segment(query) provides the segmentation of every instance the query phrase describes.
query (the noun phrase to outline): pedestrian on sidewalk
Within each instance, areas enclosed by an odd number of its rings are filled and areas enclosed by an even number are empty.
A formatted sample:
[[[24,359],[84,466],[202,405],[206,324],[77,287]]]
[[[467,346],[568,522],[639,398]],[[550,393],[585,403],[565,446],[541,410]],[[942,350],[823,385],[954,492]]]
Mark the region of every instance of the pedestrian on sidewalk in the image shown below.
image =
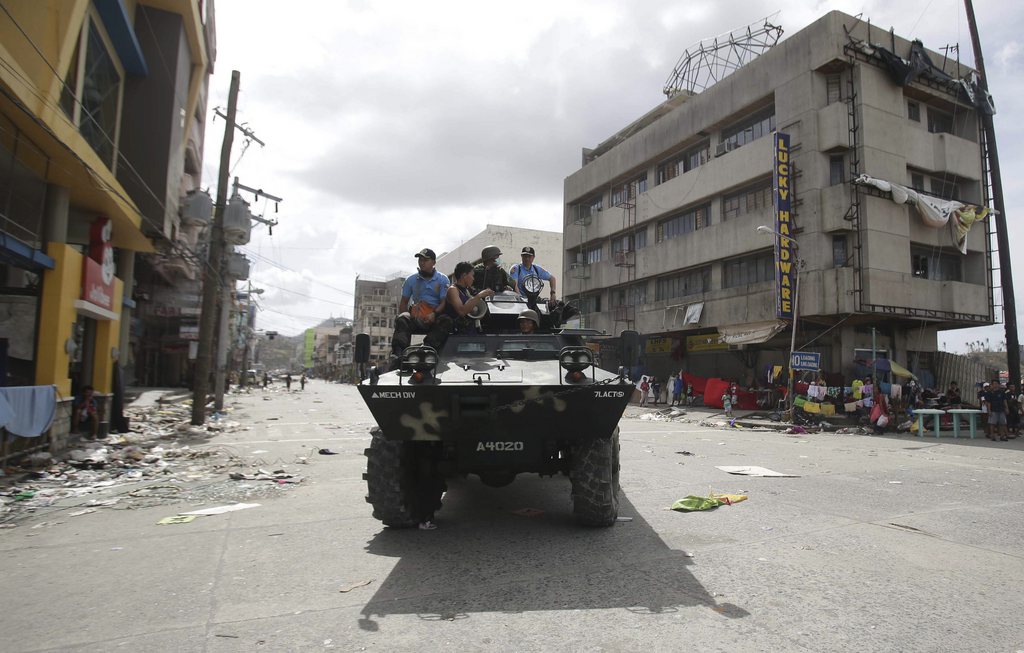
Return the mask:
[[[290,387],[292,382],[292,378],[290,372],[286,374],[285,383],[286,381],[286,391],[290,393]]]
[[[671,405],[676,406],[680,405],[682,393],[683,383],[681,373],[673,377],[672,401]]]
[[[656,407],[659,401],[661,392],[661,384],[659,380],[654,380],[652,384],[653,388],[653,403]]]
[[[303,373],[300,378],[300,389],[303,390],[306,384],[306,375]]]
[[[640,397],[640,406],[644,408],[647,404],[648,398],[648,394],[650,390],[650,385],[648,381],[648,377],[644,376],[641,380],[640,387],[641,396]]]
[[[269,378],[267,373],[266,370],[263,374],[262,381],[264,391],[267,387],[269,382]]]

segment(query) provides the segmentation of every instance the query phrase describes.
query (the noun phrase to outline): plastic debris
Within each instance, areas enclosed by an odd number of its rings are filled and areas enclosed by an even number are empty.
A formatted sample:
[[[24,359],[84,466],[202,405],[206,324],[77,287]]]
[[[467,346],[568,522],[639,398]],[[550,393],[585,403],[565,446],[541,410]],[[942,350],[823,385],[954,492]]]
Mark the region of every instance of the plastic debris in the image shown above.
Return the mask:
[[[157,522],[157,525],[167,525],[184,523],[188,523],[196,519],[197,515],[188,514],[190,515],[177,515],[163,518]]]
[[[747,495],[737,494],[724,494],[712,493],[707,496],[688,495],[682,499],[678,500],[671,506],[671,510],[682,512],[688,512],[712,510],[722,505],[731,505],[748,499]]]
[[[237,503],[235,504],[215,507],[182,513],[179,514],[184,515],[202,515],[200,516],[217,515],[261,506],[257,503]]]
[[[729,474],[762,477],[799,477],[798,475],[788,474],[777,472],[763,467],[755,466],[716,466],[716,468]]]
[[[347,593],[355,589],[369,585],[373,582],[373,579],[368,579],[366,580],[358,581],[345,586],[339,589],[339,593]]]
[[[327,448],[322,448],[317,451],[321,455],[338,455],[338,452],[334,452]]]

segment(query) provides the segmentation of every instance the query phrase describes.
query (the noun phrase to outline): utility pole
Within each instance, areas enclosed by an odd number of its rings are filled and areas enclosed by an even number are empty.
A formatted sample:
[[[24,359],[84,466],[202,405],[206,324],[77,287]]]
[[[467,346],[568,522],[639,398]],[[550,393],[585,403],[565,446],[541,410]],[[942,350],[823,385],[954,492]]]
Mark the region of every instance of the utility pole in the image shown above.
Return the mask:
[[[223,286],[220,306],[219,325],[217,343],[214,393],[215,397],[215,410],[219,411],[223,410],[227,376],[227,363],[230,334],[230,318],[233,306],[234,280],[233,277]]]
[[[1000,279],[1002,291],[1008,366],[1008,384],[1020,385],[1020,353],[1011,262],[1011,252],[1008,238],[1006,217],[993,116],[984,111],[980,111],[983,125],[993,192],[994,216],[999,254]],[[976,67],[980,77],[980,89],[983,95],[988,93],[988,87],[982,51],[973,8],[972,0],[964,0],[972,42]]]
[[[233,142],[240,77],[238,70],[232,72],[229,94],[224,138],[222,146],[218,179],[218,188],[210,241],[208,265],[203,267],[203,291],[200,320],[198,351],[196,360],[191,425],[202,425],[205,420],[205,407],[208,390],[216,315],[218,285],[228,282],[222,276],[224,244],[223,222],[226,209],[231,150]]]

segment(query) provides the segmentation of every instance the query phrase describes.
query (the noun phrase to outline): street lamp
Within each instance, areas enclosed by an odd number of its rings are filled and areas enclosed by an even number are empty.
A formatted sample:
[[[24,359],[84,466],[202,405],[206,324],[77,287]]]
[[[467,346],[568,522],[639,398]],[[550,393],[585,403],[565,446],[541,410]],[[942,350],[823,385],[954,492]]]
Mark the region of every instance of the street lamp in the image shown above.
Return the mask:
[[[789,377],[787,397],[788,409],[790,413],[790,421],[792,421],[794,401],[794,388],[795,372],[793,368],[793,354],[795,350],[795,339],[797,328],[799,305],[799,272],[802,262],[798,257],[795,261],[793,316],[793,321],[791,331],[791,340],[789,354]],[[757,232],[774,235],[778,239],[784,239],[790,242],[795,249],[799,250],[799,243],[791,237],[783,234],[765,225],[761,225],[756,228]]]

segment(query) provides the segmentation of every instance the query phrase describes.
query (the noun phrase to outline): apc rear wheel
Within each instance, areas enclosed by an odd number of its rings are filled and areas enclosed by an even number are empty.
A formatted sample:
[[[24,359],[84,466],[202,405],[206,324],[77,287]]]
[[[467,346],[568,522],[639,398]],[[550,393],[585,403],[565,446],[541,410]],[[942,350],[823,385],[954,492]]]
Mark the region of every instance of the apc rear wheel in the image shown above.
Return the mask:
[[[619,482],[619,432],[617,427],[609,438],[584,441],[573,447],[571,456],[570,473],[574,517],[579,524],[587,526],[607,527],[612,525],[617,521]]]
[[[367,470],[363,477],[367,483],[368,493],[366,499],[373,507],[373,517],[394,528],[409,528],[433,519],[435,511],[440,509],[445,485],[435,472],[424,443],[386,440],[378,427],[371,430],[371,445],[364,452],[367,457]]]

